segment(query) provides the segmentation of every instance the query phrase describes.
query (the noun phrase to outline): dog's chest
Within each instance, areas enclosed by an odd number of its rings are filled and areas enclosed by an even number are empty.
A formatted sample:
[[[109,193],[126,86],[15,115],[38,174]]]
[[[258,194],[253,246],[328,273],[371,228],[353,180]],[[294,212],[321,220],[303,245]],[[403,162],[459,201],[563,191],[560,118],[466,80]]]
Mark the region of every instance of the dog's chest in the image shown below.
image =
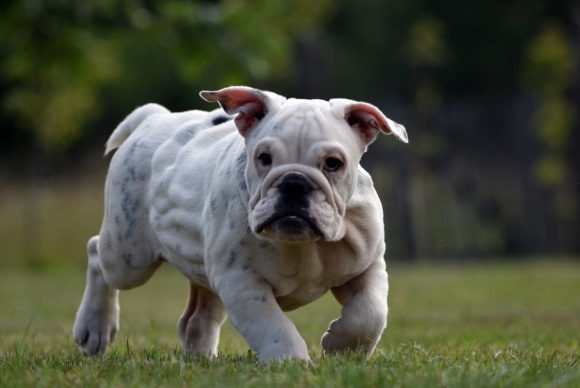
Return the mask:
[[[343,248],[341,242],[333,243],[333,248],[322,249],[319,245],[311,244],[283,249],[273,247],[260,263],[256,263],[256,269],[261,278],[271,285],[278,304],[283,310],[289,311],[307,304],[317,299],[330,289],[343,284],[364,271],[365,264],[352,255],[352,251]]]
[[[317,299],[323,295],[328,289],[315,284],[311,284],[300,288],[296,290],[290,294],[286,296],[281,297],[277,297],[276,300],[281,308],[285,311],[291,311],[307,304]]]

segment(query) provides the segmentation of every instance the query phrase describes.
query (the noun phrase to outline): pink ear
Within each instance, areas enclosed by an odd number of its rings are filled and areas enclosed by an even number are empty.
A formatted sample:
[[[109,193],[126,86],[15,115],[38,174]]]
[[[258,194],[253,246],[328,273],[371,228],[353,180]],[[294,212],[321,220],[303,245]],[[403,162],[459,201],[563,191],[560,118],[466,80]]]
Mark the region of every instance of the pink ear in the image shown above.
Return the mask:
[[[200,92],[200,96],[207,101],[212,102],[218,102],[227,114],[238,114],[234,120],[237,127],[242,136],[246,137],[252,128],[268,113],[271,103],[269,95],[259,90],[242,86],[224,88],[218,91],[204,91]]]
[[[351,127],[357,131],[361,136],[363,140],[367,145],[374,141],[379,131],[388,134],[392,134],[402,142],[408,143],[408,138],[405,127],[389,119],[377,108],[371,104],[360,102],[354,102],[345,106],[345,118]]]

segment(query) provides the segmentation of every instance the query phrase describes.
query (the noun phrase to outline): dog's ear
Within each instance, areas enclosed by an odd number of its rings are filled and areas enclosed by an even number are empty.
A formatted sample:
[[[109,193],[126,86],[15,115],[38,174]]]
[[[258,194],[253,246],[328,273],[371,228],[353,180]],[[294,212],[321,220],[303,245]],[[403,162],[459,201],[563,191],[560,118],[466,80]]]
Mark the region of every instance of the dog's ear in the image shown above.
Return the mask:
[[[358,102],[342,99],[334,99],[329,101],[334,111],[346,120],[349,125],[357,132],[366,145],[372,143],[376,138],[379,132],[386,134],[393,134],[396,138],[405,143],[408,143],[408,136],[404,126],[393,121],[388,118],[376,107],[370,104],[362,102]]]
[[[208,102],[218,102],[227,114],[236,114],[235,123],[242,136],[246,137],[253,128],[271,111],[280,105],[286,98],[273,93],[259,90],[243,86],[232,86],[216,91],[204,91],[200,92],[200,96]]]

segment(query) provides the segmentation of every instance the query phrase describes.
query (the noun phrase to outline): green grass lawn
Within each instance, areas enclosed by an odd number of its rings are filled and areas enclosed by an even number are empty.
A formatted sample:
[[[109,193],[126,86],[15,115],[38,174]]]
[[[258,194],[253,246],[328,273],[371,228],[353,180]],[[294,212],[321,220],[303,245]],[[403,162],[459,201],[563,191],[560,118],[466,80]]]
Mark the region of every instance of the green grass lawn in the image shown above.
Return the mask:
[[[121,331],[114,346],[106,355],[95,357],[84,357],[77,352],[70,335],[76,310],[84,288],[84,274],[77,269],[1,269],[0,278],[0,386],[300,386],[347,387],[404,386],[453,386],[468,387],[515,386],[547,386],[580,387],[580,261],[545,260],[540,262],[498,263],[456,266],[446,265],[390,266],[389,324],[375,353],[369,361],[355,355],[340,357],[323,357],[318,342],[329,321],[338,315],[339,307],[330,295],[310,305],[289,314],[310,347],[312,362],[309,366],[294,362],[260,366],[241,337],[229,323],[224,326],[220,346],[221,355],[215,360],[195,360],[181,354],[176,332],[176,322],[187,299],[187,281],[171,267],[164,267],[146,286],[121,293]]]

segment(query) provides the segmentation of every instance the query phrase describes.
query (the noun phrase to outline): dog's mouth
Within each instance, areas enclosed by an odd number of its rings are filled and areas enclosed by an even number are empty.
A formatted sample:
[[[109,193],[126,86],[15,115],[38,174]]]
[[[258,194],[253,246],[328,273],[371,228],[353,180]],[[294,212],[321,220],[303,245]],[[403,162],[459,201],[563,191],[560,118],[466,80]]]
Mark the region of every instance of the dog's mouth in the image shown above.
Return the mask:
[[[313,219],[303,212],[277,212],[256,228],[256,232],[260,234],[264,233],[277,240],[286,241],[311,241],[316,240],[323,236],[322,232]]]

